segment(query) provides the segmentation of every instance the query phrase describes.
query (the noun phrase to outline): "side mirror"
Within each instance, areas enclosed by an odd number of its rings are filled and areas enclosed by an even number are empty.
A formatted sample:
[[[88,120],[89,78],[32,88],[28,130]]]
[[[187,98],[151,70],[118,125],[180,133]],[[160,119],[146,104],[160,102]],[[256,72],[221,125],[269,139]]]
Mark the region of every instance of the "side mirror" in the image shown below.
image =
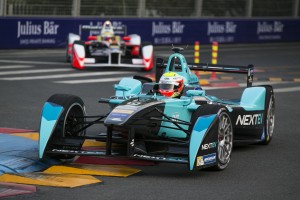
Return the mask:
[[[115,83],[114,88],[116,90],[123,91],[126,92],[124,91],[128,91],[132,88],[129,87],[116,84]]]
[[[205,90],[188,90],[186,93],[188,97],[199,96],[205,96]]]

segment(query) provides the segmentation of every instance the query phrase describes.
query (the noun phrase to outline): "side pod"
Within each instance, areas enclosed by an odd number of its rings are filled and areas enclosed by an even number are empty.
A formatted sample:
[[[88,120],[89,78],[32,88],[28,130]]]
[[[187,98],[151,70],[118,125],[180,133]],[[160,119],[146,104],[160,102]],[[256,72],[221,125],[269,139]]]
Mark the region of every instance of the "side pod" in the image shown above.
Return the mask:
[[[211,160],[211,162],[205,162],[203,159],[204,156],[216,156],[217,150],[216,152],[216,148],[212,151],[208,152],[211,154],[204,155],[204,152],[201,151],[201,144],[203,144],[207,139],[208,138],[214,137],[213,135],[209,135],[210,131],[211,128],[216,121],[217,117],[217,114],[212,114],[210,115],[200,116],[197,120],[191,133],[190,139],[189,150],[189,166],[190,170],[193,170],[195,166],[196,167],[201,167],[205,165],[209,165],[214,163],[216,162],[216,158]]]
[[[46,149],[46,147],[51,136],[58,121],[58,120],[64,109],[62,106],[48,102],[47,101],[44,105],[41,116],[40,128],[39,135],[39,157],[41,160],[44,156],[44,153]]]

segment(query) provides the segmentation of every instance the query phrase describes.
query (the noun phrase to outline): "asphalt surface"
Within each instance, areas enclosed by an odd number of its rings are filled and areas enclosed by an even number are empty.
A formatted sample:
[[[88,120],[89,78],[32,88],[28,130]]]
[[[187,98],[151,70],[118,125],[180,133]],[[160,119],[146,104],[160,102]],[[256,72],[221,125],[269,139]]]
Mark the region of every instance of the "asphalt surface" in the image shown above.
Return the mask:
[[[220,45],[218,63],[240,65],[255,64],[257,82],[253,85],[264,84],[272,84],[275,90],[276,106],[275,133],[272,141],[268,146],[258,145],[235,146],[230,164],[226,170],[219,172],[205,170],[188,172],[187,165],[162,163],[155,166],[137,167],[143,171],[128,178],[98,177],[104,182],[71,189],[38,186],[37,193],[4,198],[3,199],[121,199],[221,199],[299,199],[300,171],[300,153],[299,149],[300,133],[298,128],[300,117],[300,56],[300,44],[286,43],[282,44],[236,45]],[[0,127],[6,127],[38,130],[42,105],[53,93],[66,93],[80,96],[86,104],[88,115],[107,113],[108,108],[97,103],[99,98],[113,96],[113,86],[119,78],[135,74],[148,75],[154,72],[142,72],[134,69],[114,68],[89,69],[82,71],[72,69],[69,64],[65,63],[64,50],[60,49],[50,49],[46,50],[0,50]],[[207,93],[224,99],[238,98],[241,94],[244,87],[230,88],[220,88],[211,86],[215,84],[232,82],[239,83],[245,83],[244,77],[236,76],[225,78],[225,74],[217,74],[219,80],[211,81],[208,74],[201,77],[209,80],[212,85],[205,87]],[[209,46],[202,46],[200,52],[201,62],[210,62],[211,56],[211,50]],[[169,47],[155,47],[155,57],[161,56],[166,57],[170,54]],[[193,55],[193,47],[189,46],[185,53],[191,62]],[[92,134],[98,128],[93,128]],[[103,71],[107,75],[100,75]]]

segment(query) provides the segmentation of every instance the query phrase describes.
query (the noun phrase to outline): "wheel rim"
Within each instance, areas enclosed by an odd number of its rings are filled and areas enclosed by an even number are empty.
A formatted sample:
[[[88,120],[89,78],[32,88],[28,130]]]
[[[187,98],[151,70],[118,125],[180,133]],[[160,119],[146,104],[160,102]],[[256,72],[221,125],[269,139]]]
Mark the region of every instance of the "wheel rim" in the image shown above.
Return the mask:
[[[230,119],[230,117],[225,113],[221,113],[219,117],[218,139],[218,158],[220,163],[222,164],[226,164],[229,162],[232,150],[233,140],[233,132],[232,125]]]
[[[80,130],[83,126],[84,118],[83,119],[84,113],[84,109],[81,105],[76,103],[71,106],[66,114],[66,118],[64,126],[63,135],[65,137],[72,136]],[[75,135],[81,135],[81,133],[79,133]]]
[[[267,134],[269,137],[268,139],[272,137],[274,129],[275,121],[275,112],[274,114],[275,109],[275,105],[273,99],[273,97],[271,97],[268,110],[267,118],[266,122],[267,124],[266,128],[267,126]]]

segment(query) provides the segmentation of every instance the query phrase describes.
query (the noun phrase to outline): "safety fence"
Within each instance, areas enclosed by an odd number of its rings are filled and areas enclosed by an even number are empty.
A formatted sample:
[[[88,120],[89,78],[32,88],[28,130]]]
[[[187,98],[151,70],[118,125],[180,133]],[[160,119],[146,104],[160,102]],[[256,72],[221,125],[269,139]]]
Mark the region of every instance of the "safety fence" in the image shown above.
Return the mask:
[[[125,26],[128,34],[139,34],[144,42],[150,42],[155,45],[182,44],[194,44],[195,41],[199,41],[201,45],[211,43],[214,41],[220,43],[251,43],[274,42],[285,42],[300,41],[300,19],[270,19],[263,18],[259,19],[179,19],[135,18],[113,18],[111,20],[114,26]],[[1,32],[0,30],[0,49],[9,48],[58,48],[66,46],[66,38],[69,33],[81,34],[84,41],[91,32],[80,32],[80,27],[87,24],[94,25],[101,25],[107,18],[38,18],[4,17],[0,19]]]
[[[184,1],[176,0],[96,0],[27,0],[0,0],[0,16],[48,16],[59,17],[63,16],[86,17],[104,17],[108,18],[113,17],[148,17],[163,18],[167,17],[186,18],[213,17],[270,17],[300,17],[300,7],[299,0],[186,0]]]

